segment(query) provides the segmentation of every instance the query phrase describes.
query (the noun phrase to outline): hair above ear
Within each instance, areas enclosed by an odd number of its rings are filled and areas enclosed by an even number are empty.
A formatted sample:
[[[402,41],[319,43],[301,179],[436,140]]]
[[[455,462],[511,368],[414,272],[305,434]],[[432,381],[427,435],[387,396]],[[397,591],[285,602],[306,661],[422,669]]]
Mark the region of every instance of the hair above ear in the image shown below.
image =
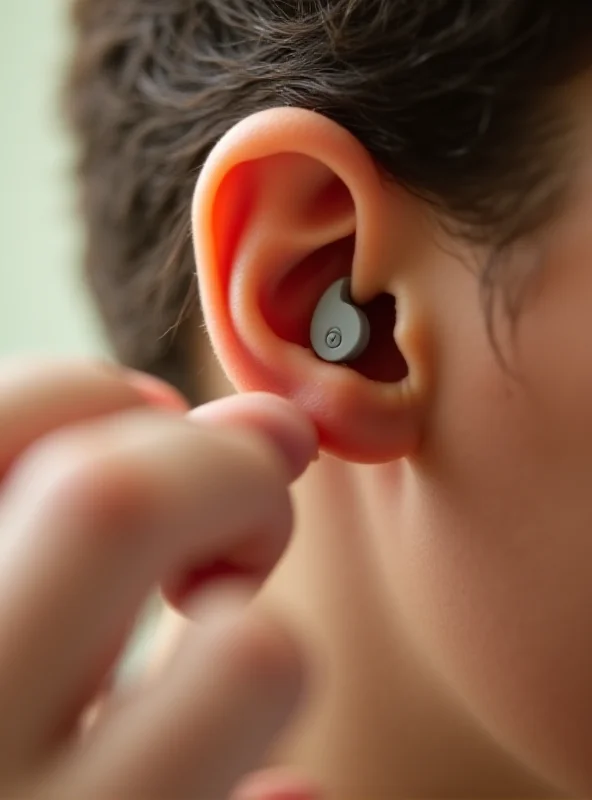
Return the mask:
[[[560,176],[573,171],[573,148],[566,143],[564,88],[576,75],[586,76],[592,61],[592,4],[587,0],[506,0],[460,3],[456,0],[309,0],[305,3],[250,0],[184,2],[144,0],[72,0],[73,44],[66,94],[68,116],[79,146],[78,174],[86,236],[85,267],[88,283],[119,358],[132,367],[153,371],[196,398],[193,343],[194,316],[199,316],[190,237],[190,201],[196,175],[217,141],[241,119],[281,105],[317,110],[353,134],[387,176],[446,211],[448,217],[489,243],[507,243],[549,221],[566,187]],[[498,271],[488,270],[486,284],[501,283]],[[360,286],[353,286],[357,301],[365,303]],[[287,125],[284,136],[294,142]]]

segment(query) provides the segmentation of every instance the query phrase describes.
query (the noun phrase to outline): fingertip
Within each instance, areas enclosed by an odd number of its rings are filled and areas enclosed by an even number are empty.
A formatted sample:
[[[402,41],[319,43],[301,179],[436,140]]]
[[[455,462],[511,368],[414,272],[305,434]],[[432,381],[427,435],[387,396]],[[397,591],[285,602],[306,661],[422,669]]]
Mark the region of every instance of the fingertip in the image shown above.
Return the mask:
[[[311,462],[318,458],[319,448],[318,432],[309,417],[294,404],[279,396],[262,393],[248,393],[242,395],[226,398],[200,407],[189,414],[189,418],[198,421],[255,429],[271,441],[282,454],[288,466],[290,479],[295,480],[302,475]]]
[[[255,773],[243,781],[232,795],[231,800],[321,800],[321,792],[312,783],[301,778],[285,774],[280,770]]]

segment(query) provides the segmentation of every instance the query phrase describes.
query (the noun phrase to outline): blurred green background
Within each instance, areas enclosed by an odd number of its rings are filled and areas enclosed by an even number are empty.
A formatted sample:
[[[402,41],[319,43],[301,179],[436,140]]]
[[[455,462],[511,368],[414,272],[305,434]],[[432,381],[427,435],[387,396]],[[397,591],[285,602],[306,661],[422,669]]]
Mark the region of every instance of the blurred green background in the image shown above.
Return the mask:
[[[81,267],[81,233],[76,214],[72,173],[73,149],[61,117],[60,94],[68,51],[68,0],[0,0],[0,254],[0,357],[25,354],[102,357],[107,354],[98,323],[84,288]],[[149,603],[144,623],[139,628],[122,667],[122,677],[133,676],[142,664],[153,634],[157,606]]]
[[[76,218],[71,177],[72,152],[60,115],[60,86],[68,50],[67,0],[0,0],[0,173],[2,184],[0,198],[0,357],[20,353],[83,355],[103,355],[105,350],[97,323],[85,293],[81,276],[81,239]]]

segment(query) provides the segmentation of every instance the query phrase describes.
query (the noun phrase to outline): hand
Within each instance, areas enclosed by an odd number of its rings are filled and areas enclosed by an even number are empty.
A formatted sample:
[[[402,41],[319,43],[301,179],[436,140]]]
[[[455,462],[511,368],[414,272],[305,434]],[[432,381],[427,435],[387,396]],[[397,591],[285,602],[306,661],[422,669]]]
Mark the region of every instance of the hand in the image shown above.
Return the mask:
[[[181,601],[190,584],[194,592],[219,563],[259,580],[265,577],[284,550],[293,524],[288,484],[301,474],[314,454],[317,440],[310,424],[289,403],[266,396],[234,398],[187,415],[184,403],[172,390],[146,377],[106,367],[65,364],[36,365],[15,363],[0,366],[0,766],[0,796],[44,800],[218,799],[227,797],[243,776],[260,763],[269,745],[286,722],[297,700],[302,676],[297,649],[277,624],[251,609],[190,626],[166,670],[124,696],[111,696],[94,726],[82,736],[81,720],[119,657],[137,615],[154,586],[161,583]],[[308,790],[261,778],[242,785],[241,797],[305,797]]]

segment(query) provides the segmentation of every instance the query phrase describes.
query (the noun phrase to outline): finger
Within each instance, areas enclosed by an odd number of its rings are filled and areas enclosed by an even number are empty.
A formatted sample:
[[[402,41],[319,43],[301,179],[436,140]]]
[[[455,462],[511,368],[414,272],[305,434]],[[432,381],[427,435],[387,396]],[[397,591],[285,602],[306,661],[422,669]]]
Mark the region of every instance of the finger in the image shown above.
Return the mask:
[[[298,700],[302,685],[301,662],[293,642],[276,625],[251,612],[234,621],[227,620],[207,628],[192,626],[167,672],[151,689],[108,716],[90,741],[84,754],[78,754],[66,783],[82,795],[85,786],[97,787],[97,796],[169,800],[190,798],[225,798],[243,775],[262,762],[272,742],[286,723]]]
[[[19,359],[0,363],[0,479],[19,455],[38,438],[51,431],[67,425],[105,415],[148,403],[186,411],[186,403],[172,388],[150,377],[104,364],[69,361],[39,361]]]
[[[293,466],[292,476],[295,480],[303,472],[310,461],[318,458],[318,435],[312,424],[296,415],[293,404],[278,396],[254,392],[237,397],[231,397],[203,405],[189,414],[189,418],[199,422],[240,429],[245,428],[259,430],[274,441],[281,441],[283,450],[291,454],[290,460]],[[154,638],[152,650],[144,676],[149,678],[164,669],[185,631],[187,621],[183,607],[188,598],[181,585],[163,586],[168,603],[162,610]],[[203,586],[202,576],[195,576],[198,588]]]
[[[251,393],[236,397],[230,397],[204,405],[189,413],[189,418],[200,424],[239,431],[257,430],[279,445],[281,450],[288,456],[289,478],[292,482],[301,475],[312,460],[318,457],[318,434],[311,422],[290,402],[280,397],[262,393]],[[186,574],[171,575],[171,579],[161,586],[164,596],[170,605],[182,613],[185,602],[196,588],[200,588],[207,582],[218,581],[227,577],[235,578],[244,573],[246,567],[256,568],[252,560],[257,557],[257,551],[252,548],[252,543],[248,542],[242,551],[236,548],[229,559],[227,553],[225,560],[207,566],[206,570],[198,567]]]
[[[317,458],[319,445],[318,433],[310,421],[290,402],[278,396],[265,393],[253,392],[238,397],[230,397],[206,404],[190,412],[189,418],[204,424],[211,424],[239,429],[243,428],[259,431],[278,444],[284,453],[289,454],[289,462],[292,467],[291,480],[298,478],[313,459]]]
[[[255,773],[244,779],[233,793],[230,800],[321,800],[322,794],[318,787],[311,782],[296,775],[292,775],[280,769]]]
[[[239,545],[253,570],[261,574],[272,567],[282,553],[291,529],[292,517],[287,482],[287,455],[261,434],[225,431],[163,415],[132,412],[93,423],[83,429],[55,435],[33,450],[13,475],[0,514],[0,529],[11,532],[0,550],[0,676],[8,701],[3,713],[15,720],[7,746],[0,748],[0,758],[16,758],[14,751],[42,745],[61,726],[64,710],[70,711],[96,682],[96,664],[103,662],[157,581],[184,570],[187,563],[203,567]],[[292,431],[298,436],[299,424]]]

